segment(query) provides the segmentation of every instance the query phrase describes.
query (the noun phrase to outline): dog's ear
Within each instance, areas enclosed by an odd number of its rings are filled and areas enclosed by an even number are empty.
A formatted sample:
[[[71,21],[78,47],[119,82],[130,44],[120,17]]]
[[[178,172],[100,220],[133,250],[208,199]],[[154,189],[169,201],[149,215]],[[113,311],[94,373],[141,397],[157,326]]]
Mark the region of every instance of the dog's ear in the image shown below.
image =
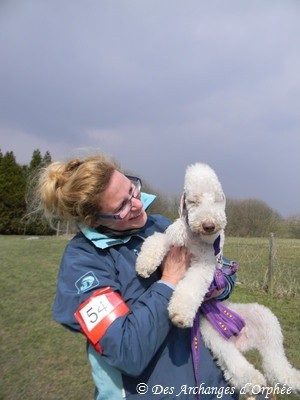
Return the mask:
[[[179,216],[182,217],[186,215],[186,210],[185,197],[185,193],[183,193],[181,197],[180,204],[179,212]]]

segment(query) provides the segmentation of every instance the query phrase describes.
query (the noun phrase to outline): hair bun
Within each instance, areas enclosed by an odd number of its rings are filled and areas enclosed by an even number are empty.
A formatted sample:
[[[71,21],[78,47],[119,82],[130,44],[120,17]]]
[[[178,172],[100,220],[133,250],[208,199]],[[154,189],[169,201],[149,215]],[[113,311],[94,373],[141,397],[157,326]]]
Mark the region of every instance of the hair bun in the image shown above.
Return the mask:
[[[78,168],[82,163],[83,162],[79,159],[73,159],[69,161],[66,166],[66,172],[69,172],[73,171],[73,170]]]

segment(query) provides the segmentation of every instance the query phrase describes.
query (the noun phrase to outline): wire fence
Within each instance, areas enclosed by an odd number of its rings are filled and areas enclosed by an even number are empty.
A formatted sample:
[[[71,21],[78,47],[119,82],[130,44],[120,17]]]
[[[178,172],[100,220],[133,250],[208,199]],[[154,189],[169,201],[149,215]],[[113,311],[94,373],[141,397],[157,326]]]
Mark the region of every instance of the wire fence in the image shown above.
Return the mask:
[[[281,296],[294,296],[299,295],[300,269],[300,239],[288,239],[278,238],[271,234],[269,238],[240,238],[228,237],[225,242],[224,253],[226,257],[236,260],[239,264],[238,279],[238,283],[242,284],[249,287],[250,286]]]

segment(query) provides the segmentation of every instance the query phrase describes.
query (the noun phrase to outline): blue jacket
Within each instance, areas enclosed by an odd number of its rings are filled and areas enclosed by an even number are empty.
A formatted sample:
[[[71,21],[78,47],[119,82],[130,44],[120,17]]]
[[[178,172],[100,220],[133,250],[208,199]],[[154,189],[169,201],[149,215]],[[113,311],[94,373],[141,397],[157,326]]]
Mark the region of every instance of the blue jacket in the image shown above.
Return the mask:
[[[137,277],[135,269],[136,258],[145,238],[157,231],[163,232],[171,222],[162,216],[149,216],[145,227],[136,234],[120,239],[105,239],[95,232],[85,231],[78,233],[69,243],[64,253],[59,272],[57,291],[54,306],[54,319],[74,331],[80,331],[80,327],[74,315],[81,303],[91,296],[94,290],[107,286],[120,293],[130,309],[128,314],[115,320],[110,326],[100,341],[103,352],[101,357],[90,344],[88,347],[88,355],[92,368],[92,373],[96,386],[96,398],[115,400],[125,398],[130,400],[141,399],[174,399],[195,400],[194,393],[188,394],[196,385],[194,376],[191,352],[191,329],[181,329],[172,325],[168,317],[167,306],[173,291],[170,287],[159,281],[159,272],[155,272],[149,279]],[[201,399],[236,399],[227,385],[220,370],[201,341],[200,346],[200,364]],[[142,395],[137,391],[146,390],[142,384],[147,384],[147,393]]]

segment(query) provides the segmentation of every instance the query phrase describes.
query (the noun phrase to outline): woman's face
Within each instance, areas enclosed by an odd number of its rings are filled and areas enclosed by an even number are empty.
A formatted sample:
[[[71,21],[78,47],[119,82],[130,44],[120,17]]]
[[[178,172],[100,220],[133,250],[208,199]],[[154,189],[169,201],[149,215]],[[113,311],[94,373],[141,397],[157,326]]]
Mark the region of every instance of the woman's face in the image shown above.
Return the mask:
[[[97,226],[99,225],[107,227],[114,230],[121,231],[131,229],[140,228],[144,226],[147,220],[147,215],[143,207],[143,205],[139,197],[135,198],[136,192],[136,188],[132,181],[131,181],[123,174],[116,170],[115,170],[111,178],[108,186],[101,196],[101,214],[112,215],[119,215],[120,211],[127,207],[129,212],[128,214],[121,219],[108,219],[99,217],[97,221]],[[131,208],[127,203],[131,201]]]

